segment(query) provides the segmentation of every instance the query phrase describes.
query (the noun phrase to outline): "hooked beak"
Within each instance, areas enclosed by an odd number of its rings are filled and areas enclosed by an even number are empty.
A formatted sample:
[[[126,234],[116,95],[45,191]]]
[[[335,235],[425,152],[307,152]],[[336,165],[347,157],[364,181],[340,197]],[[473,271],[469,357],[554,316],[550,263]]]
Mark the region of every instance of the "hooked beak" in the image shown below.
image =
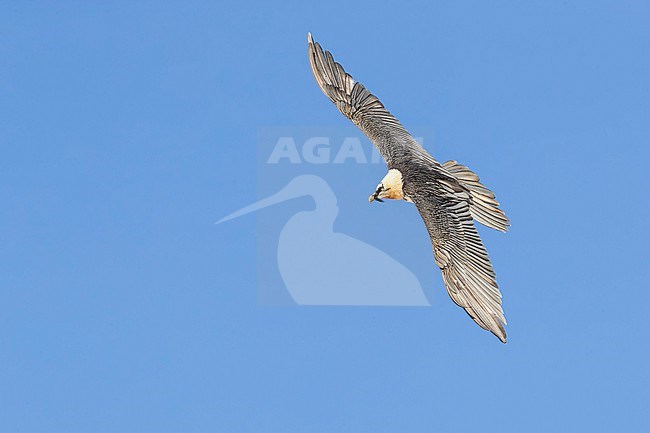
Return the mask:
[[[384,188],[383,184],[380,183],[377,188],[375,192],[369,197],[369,203],[371,203],[376,200],[377,201],[381,203],[383,203],[384,199],[383,201],[379,196],[379,195],[383,190],[384,192]]]

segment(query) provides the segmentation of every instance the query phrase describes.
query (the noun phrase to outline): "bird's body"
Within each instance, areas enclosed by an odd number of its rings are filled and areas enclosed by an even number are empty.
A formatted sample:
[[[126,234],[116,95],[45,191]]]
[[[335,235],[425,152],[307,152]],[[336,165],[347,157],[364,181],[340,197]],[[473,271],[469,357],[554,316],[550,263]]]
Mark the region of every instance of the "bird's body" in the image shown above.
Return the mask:
[[[503,326],[506,322],[501,306],[501,296],[489,258],[473,224],[474,219],[492,228],[502,231],[508,230],[509,222],[492,192],[480,183],[478,176],[466,167],[451,160],[441,164],[432,157],[385,108],[383,104],[360,83],[356,82],[333,58],[329,52],[323,50],[308,34],[310,64],[318,85],[343,114],[362,130],[375,145],[387,163],[389,171],[368,200],[381,202],[383,198],[405,200],[414,203],[423,219],[432,243],[435,262],[440,267],[446,288],[453,301],[460,306],[483,328],[490,331],[505,343],[506,335]]]

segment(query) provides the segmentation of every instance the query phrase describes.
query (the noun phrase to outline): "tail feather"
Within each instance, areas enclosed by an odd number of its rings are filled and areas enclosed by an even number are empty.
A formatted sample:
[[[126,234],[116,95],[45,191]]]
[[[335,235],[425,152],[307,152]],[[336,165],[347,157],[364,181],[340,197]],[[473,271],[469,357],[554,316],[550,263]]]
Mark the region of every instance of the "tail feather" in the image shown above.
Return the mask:
[[[510,223],[504,212],[499,207],[499,203],[496,199],[494,193],[484,186],[477,175],[467,167],[457,163],[458,162],[452,160],[444,163],[443,167],[457,178],[462,185],[468,189],[471,195],[472,201],[470,205],[470,211],[474,219],[484,225],[503,232],[507,232]]]

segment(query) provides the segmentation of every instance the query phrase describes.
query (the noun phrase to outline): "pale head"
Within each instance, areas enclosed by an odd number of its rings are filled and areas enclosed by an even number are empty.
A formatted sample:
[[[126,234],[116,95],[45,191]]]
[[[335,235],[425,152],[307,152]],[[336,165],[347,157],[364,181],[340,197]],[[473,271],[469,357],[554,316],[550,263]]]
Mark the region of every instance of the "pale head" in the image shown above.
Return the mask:
[[[405,197],[403,190],[403,180],[401,172],[396,169],[390,169],[387,174],[378,185],[374,193],[369,198],[369,202],[376,200],[381,202],[385,199],[401,200],[403,199],[410,201],[408,197]]]

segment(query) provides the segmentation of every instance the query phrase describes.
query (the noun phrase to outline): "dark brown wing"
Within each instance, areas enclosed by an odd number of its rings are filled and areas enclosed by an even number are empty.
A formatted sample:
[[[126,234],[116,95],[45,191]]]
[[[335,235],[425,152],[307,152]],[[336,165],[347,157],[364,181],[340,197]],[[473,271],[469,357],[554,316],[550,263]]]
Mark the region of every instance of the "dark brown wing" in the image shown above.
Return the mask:
[[[501,305],[501,296],[493,269],[486,251],[473,223],[469,203],[469,193],[445,182],[436,181],[423,183],[414,187],[416,193],[411,196],[426,226],[432,243],[435,261],[441,270],[444,283],[452,300],[467,312],[477,324],[497,336],[502,342],[506,343],[506,333],[503,326],[506,322]]]
[[[389,166],[395,159],[407,155],[412,156],[416,155],[428,159],[433,159],[384,106],[381,102],[360,83],[354,80],[333,57],[329,51],[324,51],[318,43],[313,41],[311,34],[308,34],[308,51],[311,68],[317,83],[323,92],[347,118],[351,120],[377,147]]]

